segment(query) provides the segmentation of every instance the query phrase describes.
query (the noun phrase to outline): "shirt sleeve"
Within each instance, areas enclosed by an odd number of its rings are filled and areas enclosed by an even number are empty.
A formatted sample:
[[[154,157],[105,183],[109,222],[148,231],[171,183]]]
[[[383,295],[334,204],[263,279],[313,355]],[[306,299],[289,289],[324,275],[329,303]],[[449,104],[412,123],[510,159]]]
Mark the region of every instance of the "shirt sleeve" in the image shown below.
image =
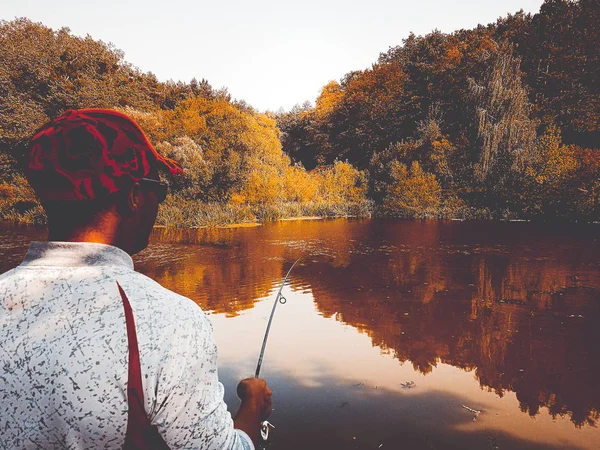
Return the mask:
[[[160,363],[161,371],[154,395],[155,402],[149,416],[168,446],[172,449],[238,450],[254,450],[254,446],[247,434],[234,428],[233,420],[224,401],[224,386],[218,381],[217,364],[217,349],[210,321],[197,306],[193,305],[192,313],[175,328],[171,346],[165,350]]]

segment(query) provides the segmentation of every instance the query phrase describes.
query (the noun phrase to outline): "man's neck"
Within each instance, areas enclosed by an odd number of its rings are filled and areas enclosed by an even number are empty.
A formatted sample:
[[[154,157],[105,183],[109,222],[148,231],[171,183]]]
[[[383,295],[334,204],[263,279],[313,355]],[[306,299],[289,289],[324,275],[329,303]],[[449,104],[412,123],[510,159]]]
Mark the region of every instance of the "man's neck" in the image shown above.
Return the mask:
[[[119,239],[123,235],[119,231],[118,221],[104,221],[101,227],[81,227],[77,228],[53,227],[50,223],[48,237],[48,241],[77,242],[86,242],[110,245],[120,248],[130,254],[130,250],[127,246],[127,240]]]
[[[49,229],[48,241],[77,242],[85,242],[98,243],[110,245],[115,245],[114,236],[110,236],[103,232],[96,230],[91,230],[87,229],[83,230],[57,230]]]

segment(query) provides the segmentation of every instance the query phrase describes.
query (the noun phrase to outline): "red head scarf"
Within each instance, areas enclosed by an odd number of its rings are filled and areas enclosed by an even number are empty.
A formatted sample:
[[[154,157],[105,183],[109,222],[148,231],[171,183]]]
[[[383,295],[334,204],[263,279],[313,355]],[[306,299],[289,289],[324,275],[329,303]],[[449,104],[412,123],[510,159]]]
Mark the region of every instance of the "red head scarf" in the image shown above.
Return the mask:
[[[136,122],[124,114],[113,110],[92,109],[70,110],[42,127],[31,140],[28,165],[26,171],[27,178],[41,200],[63,200],[67,201],[90,200],[116,192],[147,176],[152,169],[157,170],[161,166],[173,174],[183,173],[181,167],[174,161],[159,155]]]

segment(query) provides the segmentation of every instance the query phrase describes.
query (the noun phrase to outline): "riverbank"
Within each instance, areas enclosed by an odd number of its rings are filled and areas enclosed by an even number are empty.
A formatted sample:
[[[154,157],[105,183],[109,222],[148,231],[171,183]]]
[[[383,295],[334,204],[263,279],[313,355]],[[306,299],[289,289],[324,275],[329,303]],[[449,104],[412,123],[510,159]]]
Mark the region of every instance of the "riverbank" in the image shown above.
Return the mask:
[[[464,204],[454,205],[449,202],[428,210],[407,211],[403,214],[390,215],[388,211],[374,205],[371,200],[356,202],[330,202],[326,201],[308,202],[278,202],[266,204],[236,204],[216,202],[204,202],[182,198],[176,195],[169,195],[160,207],[156,223],[157,227],[182,228],[229,227],[261,225],[265,223],[283,220],[305,220],[309,219],[391,217],[409,219],[474,220],[505,221],[575,222],[595,222],[587,218],[547,217],[543,216],[523,217],[516,213],[509,211],[494,212],[487,208],[475,208]],[[45,214],[41,206],[35,199],[32,194],[25,197],[0,199],[0,221],[17,224],[42,226],[46,224]]]
[[[282,202],[270,204],[236,204],[213,202],[204,202],[186,199],[175,196],[169,196],[160,207],[156,223],[160,227],[191,228],[233,226],[246,226],[281,220],[340,218],[358,217],[362,218],[371,217],[373,213],[373,206],[371,201],[336,203],[323,201],[302,203],[298,202]],[[42,226],[46,224],[46,217],[42,207],[36,200],[29,199],[0,199],[0,220],[11,223],[26,225],[35,225]]]
[[[373,217],[373,206],[371,201],[338,203],[328,202],[280,202],[269,204],[235,204],[211,202],[207,203],[170,196],[161,206],[156,224],[168,227],[177,227],[194,228],[216,226],[230,226],[270,222],[281,220],[316,218]]]

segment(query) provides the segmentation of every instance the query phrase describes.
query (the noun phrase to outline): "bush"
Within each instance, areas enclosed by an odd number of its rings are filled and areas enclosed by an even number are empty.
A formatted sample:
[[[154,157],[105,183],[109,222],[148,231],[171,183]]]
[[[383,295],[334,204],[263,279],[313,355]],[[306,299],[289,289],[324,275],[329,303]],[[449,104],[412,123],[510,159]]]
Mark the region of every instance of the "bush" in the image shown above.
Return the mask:
[[[383,202],[383,208],[389,215],[403,217],[417,217],[438,216],[437,209],[441,202],[441,190],[434,175],[424,172],[417,161],[413,162],[409,171],[405,165],[396,161],[391,170],[391,182],[387,189],[386,195]]]

